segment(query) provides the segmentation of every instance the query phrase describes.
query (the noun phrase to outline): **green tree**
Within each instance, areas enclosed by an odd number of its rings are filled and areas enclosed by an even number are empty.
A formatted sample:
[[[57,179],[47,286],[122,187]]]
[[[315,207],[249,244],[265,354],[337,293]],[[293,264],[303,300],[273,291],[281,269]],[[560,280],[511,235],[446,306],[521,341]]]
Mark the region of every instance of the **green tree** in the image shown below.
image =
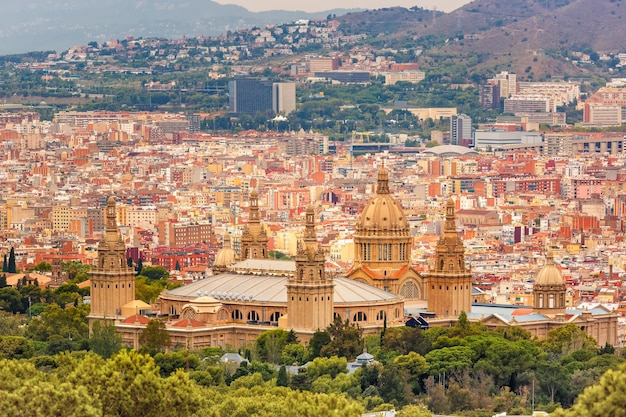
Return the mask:
[[[160,280],[166,280],[169,278],[169,274],[167,270],[162,266],[143,266],[141,270],[140,275],[144,276],[153,281]]]
[[[338,356],[352,360],[361,353],[363,352],[363,341],[361,337],[362,331],[359,327],[352,324],[347,320],[344,322],[337,316],[334,321],[329,326],[327,330],[331,337],[331,341],[321,349],[320,354],[325,357]]]
[[[135,298],[143,301],[149,304],[155,301],[161,293],[166,287],[165,281],[157,280],[159,281],[150,281],[147,277],[139,275],[135,277]]]
[[[285,387],[288,386],[288,382],[289,383],[287,374],[286,369],[284,365],[281,365],[278,372],[276,383],[277,386]]]
[[[321,349],[331,341],[330,335],[327,331],[323,330],[317,330],[313,335],[308,345],[308,359],[314,359],[320,356]]]
[[[470,347],[466,346],[453,346],[434,350],[426,354],[425,357],[426,361],[429,366],[429,372],[431,376],[439,377],[453,373],[456,373],[471,369],[473,362],[473,357],[474,353]]]
[[[89,305],[80,305],[77,307],[68,307],[64,309],[60,308],[57,304],[50,304],[45,309],[41,315],[30,321],[26,330],[26,335],[35,340],[41,341],[64,340],[76,340],[87,339],[89,333],[87,317],[89,310]]]
[[[26,359],[31,358],[34,354],[34,349],[29,340],[21,336],[0,336],[0,357],[7,359]]]
[[[120,351],[122,347],[122,338],[116,331],[115,326],[109,322],[102,323],[99,321],[95,321],[92,326],[92,335],[90,341],[91,349],[96,353],[105,359],[109,358]]]
[[[7,267],[6,272],[11,273],[17,273],[16,260],[14,247],[11,247],[7,264]]]
[[[160,352],[154,355],[155,364],[159,367],[160,373],[163,377],[167,377],[179,370],[183,370],[188,371],[197,369],[199,367],[200,363],[198,356],[186,350],[180,350],[178,351],[164,353]]]
[[[419,393],[422,377],[428,373],[429,367],[424,357],[415,352],[410,352],[406,355],[397,356],[393,361],[393,365],[398,369],[407,372],[409,382],[414,393]]]
[[[541,344],[545,351],[557,355],[565,355],[579,349],[584,349],[594,351],[596,351],[597,347],[595,340],[573,323],[569,323],[558,327],[549,331],[546,339]]]
[[[618,417],[622,417],[626,416],[626,409],[623,404],[626,404],[626,364],[622,364],[617,370],[608,370],[600,379],[598,383],[585,389],[582,394],[578,397],[575,405],[568,410],[559,409],[551,415],[557,417],[576,417],[580,416],[591,417],[602,417],[607,416]]]
[[[259,358],[263,361],[277,364],[282,362],[282,356],[283,348],[287,345],[298,343],[298,339],[293,331],[288,331],[280,329],[266,331],[260,334],[255,341],[255,351]]]
[[[154,355],[160,352],[164,352],[170,345],[170,337],[164,322],[157,319],[150,320],[139,336],[140,352]]]
[[[307,352],[305,347],[299,343],[292,343],[286,345],[283,347],[281,356],[283,364],[292,365],[302,365],[306,362],[307,358]]]
[[[189,373],[189,378],[194,381],[199,385],[207,387],[210,386],[218,386],[225,383],[225,378],[224,371],[221,367],[217,366],[207,366],[204,370],[194,370]]]
[[[396,413],[396,417],[432,417],[432,412],[430,412],[426,406],[422,404],[416,405],[408,405],[404,407]]]
[[[0,336],[20,336],[24,333],[22,328],[23,320],[11,314],[5,313],[7,312],[0,311]]]
[[[332,378],[334,378],[341,373],[347,373],[347,361],[345,357],[341,357],[333,356],[334,357],[326,358],[321,357],[313,360],[306,369],[307,374],[310,380],[314,380],[323,375],[328,375]]]
[[[43,261],[32,267],[32,271],[45,272],[49,272],[53,269],[52,268],[51,264]]]
[[[11,313],[15,313],[22,312],[23,310],[22,298],[20,293],[17,289],[8,286],[0,289],[0,309]]]

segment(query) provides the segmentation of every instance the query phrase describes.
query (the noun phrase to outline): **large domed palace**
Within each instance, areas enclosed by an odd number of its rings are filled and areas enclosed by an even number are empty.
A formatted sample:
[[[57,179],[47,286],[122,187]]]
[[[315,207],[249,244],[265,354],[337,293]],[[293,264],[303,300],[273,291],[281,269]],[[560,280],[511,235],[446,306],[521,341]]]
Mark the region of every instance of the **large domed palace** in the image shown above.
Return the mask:
[[[327,267],[326,256],[317,239],[314,207],[308,206],[305,224],[294,261],[269,259],[268,236],[259,216],[258,195],[255,189],[250,193],[250,218],[242,233],[240,253],[232,249],[228,235],[212,266],[214,275],[163,293],[152,309],[165,318],[172,345],[192,348],[238,346],[252,341],[264,331],[279,328],[295,331],[302,342],[307,342],[315,331],[324,329],[337,317],[358,325],[366,333],[378,333],[386,326],[404,326],[408,315],[405,303],[428,305],[420,312],[427,313],[423,322],[430,326],[448,326],[453,324],[461,312],[466,312],[470,320],[480,321],[489,327],[515,325],[524,327],[539,337],[544,337],[550,329],[571,321],[576,323],[601,344],[617,342],[617,316],[601,308],[583,312],[564,308],[565,286],[562,276],[550,257],[536,279],[533,309],[524,312],[503,306],[471,304],[472,273],[465,263],[463,242],[457,233],[454,200],[447,199],[444,229],[426,273],[420,274],[411,261],[412,238],[404,210],[390,193],[388,171],[382,167],[378,173],[376,192],[357,218],[354,235],[355,253],[353,266],[345,276],[334,276]],[[143,313],[151,307],[134,300],[134,272],[126,265],[125,250],[116,222],[115,200],[110,198],[105,209],[106,230],[98,249],[98,264],[91,274],[91,309],[90,322],[106,320],[113,321],[126,346],[139,348],[139,335],[150,319]]]

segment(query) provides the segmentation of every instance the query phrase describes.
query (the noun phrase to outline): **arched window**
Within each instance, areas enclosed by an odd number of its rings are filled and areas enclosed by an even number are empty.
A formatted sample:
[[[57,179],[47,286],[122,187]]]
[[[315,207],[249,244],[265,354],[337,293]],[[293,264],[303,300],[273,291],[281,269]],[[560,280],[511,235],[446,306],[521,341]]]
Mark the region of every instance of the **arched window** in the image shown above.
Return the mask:
[[[228,320],[230,315],[228,311],[228,310],[222,308],[218,311],[217,318],[218,321],[226,321]]]
[[[415,282],[413,281],[408,281],[401,287],[400,291],[400,295],[405,298],[410,299],[420,298],[419,297],[419,291],[417,286]]]
[[[283,314],[279,312],[275,312],[271,314],[270,319],[271,322],[277,322],[282,315]]]
[[[248,317],[247,315],[249,321],[258,321],[259,319],[259,314],[255,311],[253,310],[248,313]]]
[[[380,310],[377,314],[376,319],[378,321],[382,321],[386,319],[386,312],[384,310]]]
[[[367,321],[367,317],[365,313],[363,312],[358,312],[354,314],[353,318],[353,322],[358,322]]]
[[[231,316],[233,320],[243,320],[243,314],[240,310],[236,309],[231,313]]]

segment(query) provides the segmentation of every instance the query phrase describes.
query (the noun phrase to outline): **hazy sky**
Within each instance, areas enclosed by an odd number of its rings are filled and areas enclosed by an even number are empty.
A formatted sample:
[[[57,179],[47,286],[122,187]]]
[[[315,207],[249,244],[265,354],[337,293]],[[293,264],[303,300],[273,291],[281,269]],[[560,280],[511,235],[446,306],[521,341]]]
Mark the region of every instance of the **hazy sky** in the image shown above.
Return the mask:
[[[430,9],[436,8],[441,11],[449,12],[471,1],[472,0],[339,0],[315,0],[317,1],[305,0],[214,0],[218,3],[223,4],[235,4],[240,5],[251,11],[261,11],[281,9],[288,10],[317,11],[323,11],[335,8],[361,8],[374,9],[386,7],[398,6],[407,7],[418,6]]]

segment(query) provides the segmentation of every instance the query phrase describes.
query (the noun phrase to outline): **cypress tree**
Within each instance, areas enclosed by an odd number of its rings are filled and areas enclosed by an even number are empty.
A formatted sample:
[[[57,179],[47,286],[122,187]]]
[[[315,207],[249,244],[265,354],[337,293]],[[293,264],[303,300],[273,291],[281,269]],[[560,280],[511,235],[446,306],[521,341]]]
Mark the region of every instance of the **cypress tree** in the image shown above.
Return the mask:
[[[8,267],[7,258],[7,254],[4,254],[4,258],[2,272],[7,272]]]
[[[11,247],[7,266],[7,272],[11,273],[15,273],[17,272],[15,254],[14,247]]]
[[[284,387],[288,386],[288,379],[285,365],[282,365],[279,369],[277,377],[276,386],[279,386]]]

